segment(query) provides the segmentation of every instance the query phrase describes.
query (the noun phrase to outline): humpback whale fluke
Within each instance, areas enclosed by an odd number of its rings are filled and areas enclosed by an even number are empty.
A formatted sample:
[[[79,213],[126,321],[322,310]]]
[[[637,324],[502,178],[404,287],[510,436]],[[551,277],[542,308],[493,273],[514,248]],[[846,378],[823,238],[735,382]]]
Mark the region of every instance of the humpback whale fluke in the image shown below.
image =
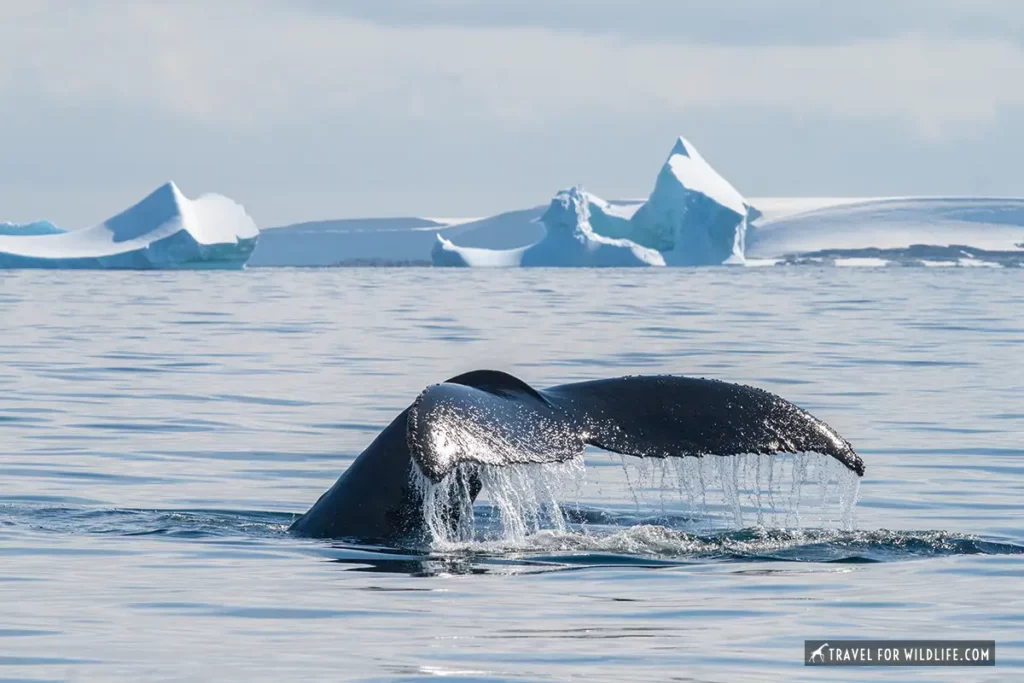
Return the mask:
[[[580,455],[588,444],[623,455],[658,458],[693,456],[814,452],[833,457],[861,477],[866,466],[847,441],[825,423],[781,397],[758,388],[715,380],[668,375],[632,376],[567,384],[538,391],[514,376],[498,371],[479,369],[430,386],[379,435],[308,512],[291,525],[294,532],[317,537],[351,537],[366,540],[392,540],[423,534],[422,495],[409,479],[412,466],[437,483],[463,463],[500,466],[516,464],[561,462]],[[480,482],[472,477],[466,482],[471,500],[480,492]]]

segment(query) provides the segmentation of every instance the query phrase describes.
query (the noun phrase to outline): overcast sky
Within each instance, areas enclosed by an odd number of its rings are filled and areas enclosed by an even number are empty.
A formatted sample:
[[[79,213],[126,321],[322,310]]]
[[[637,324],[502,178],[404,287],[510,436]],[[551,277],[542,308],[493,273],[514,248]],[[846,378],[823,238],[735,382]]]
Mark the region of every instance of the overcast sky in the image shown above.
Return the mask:
[[[955,194],[1024,195],[1024,3],[1016,0],[771,0],[395,0],[205,1],[0,0],[0,220],[50,219],[70,229],[101,221],[172,178],[189,197],[213,190],[242,202],[262,227],[321,218],[385,215],[469,216],[543,203],[562,187],[578,183],[606,198],[645,197],[677,134],[685,135],[745,196]]]

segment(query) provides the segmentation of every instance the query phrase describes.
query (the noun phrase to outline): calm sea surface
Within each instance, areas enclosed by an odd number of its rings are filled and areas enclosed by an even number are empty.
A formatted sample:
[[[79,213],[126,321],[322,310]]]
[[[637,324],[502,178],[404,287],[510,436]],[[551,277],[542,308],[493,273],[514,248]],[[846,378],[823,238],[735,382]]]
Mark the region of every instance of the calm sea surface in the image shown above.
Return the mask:
[[[1024,270],[720,269],[628,271],[267,270],[180,273],[0,272],[0,680],[177,681],[435,680],[440,677],[485,681],[1011,681],[1024,679]],[[537,386],[633,373],[691,374],[756,384],[806,407],[849,439],[868,463],[852,532],[836,521],[838,508],[794,501],[791,481],[774,482],[774,497],[798,513],[720,517],[713,503],[693,508],[693,482],[675,479],[682,469],[624,468],[619,458],[588,451],[586,480],[572,482],[569,529],[429,551],[353,546],[291,537],[285,530],[336,478],[371,439],[428,384],[479,366],[504,369]],[[804,638],[995,638],[999,666],[987,669],[812,669],[802,666]],[[483,500],[480,520],[497,514]]]

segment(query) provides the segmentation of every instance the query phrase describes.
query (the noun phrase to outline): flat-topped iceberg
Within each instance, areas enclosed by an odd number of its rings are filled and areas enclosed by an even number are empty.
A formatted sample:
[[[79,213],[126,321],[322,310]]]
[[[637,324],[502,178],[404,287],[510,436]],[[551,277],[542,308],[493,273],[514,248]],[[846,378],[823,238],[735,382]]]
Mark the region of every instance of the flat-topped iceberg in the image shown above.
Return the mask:
[[[996,266],[1024,266],[1024,199],[972,197],[895,197],[881,198],[762,200],[766,216],[748,232],[746,255],[749,262],[755,264],[827,265]]]
[[[785,259],[800,255],[827,253],[853,255],[861,251],[883,251],[891,254],[912,248],[920,254],[926,245],[934,256],[944,249],[952,249],[952,255],[962,248],[985,252],[1012,252],[1020,250],[1024,239],[1024,199],[968,197],[908,197],[852,200],[781,215],[762,222],[750,234],[747,247],[747,256],[760,259]]]
[[[505,250],[458,246],[438,234],[432,253],[433,265],[440,266],[484,267],[605,267],[664,266],[664,259],[656,250],[644,247],[629,240],[612,238],[596,233],[590,223],[590,212],[588,196],[581,188],[575,187],[558,193],[540,219],[546,231],[542,239],[529,246]]]
[[[0,231],[0,268],[73,268],[124,269],[227,268],[242,268],[257,242],[259,230],[242,206],[223,196],[208,193],[194,200],[187,199],[173,183],[169,182],[158,188],[139,203],[98,225],[76,231],[62,231],[49,224],[36,224],[35,232]],[[47,226],[53,227],[57,232],[40,232]]]
[[[253,267],[299,266],[304,267],[349,266],[431,266],[431,250],[440,234],[468,246],[505,249],[529,245],[544,236],[544,230],[538,219],[546,207],[541,206],[512,211],[481,219],[454,219],[413,217],[346,219],[309,222],[270,228],[261,230],[259,242],[246,266]]]

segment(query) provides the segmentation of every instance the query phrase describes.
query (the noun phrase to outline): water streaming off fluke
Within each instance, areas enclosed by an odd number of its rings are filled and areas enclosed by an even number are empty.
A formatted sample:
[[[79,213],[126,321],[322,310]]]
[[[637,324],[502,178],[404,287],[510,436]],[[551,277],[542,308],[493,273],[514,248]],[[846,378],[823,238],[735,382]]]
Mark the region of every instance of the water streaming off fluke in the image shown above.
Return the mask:
[[[830,527],[853,530],[860,478],[831,457],[803,453],[725,457],[642,459],[620,456],[624,478],[640,519],[675,523],[686,520],[688,530],[758,527],[792,529]],[[581,505],[600,506],[600,501],[582,501],[580,497],[587,475],[583,455],[561,463],[494,465],[464,462],[436,484],[413,465],[410,479],[422,496],[422,512],[433,546],[443,548],[478,542],[500,542],[520,546],[529,535],[545,530],[597,533],[578,512]],[[474,506],[471,493],[476,486],[481,490]],[[490,508],[490,514],[482,515],[479,510]],[[602,456],[597,452],[587,455],[596,459]]]

